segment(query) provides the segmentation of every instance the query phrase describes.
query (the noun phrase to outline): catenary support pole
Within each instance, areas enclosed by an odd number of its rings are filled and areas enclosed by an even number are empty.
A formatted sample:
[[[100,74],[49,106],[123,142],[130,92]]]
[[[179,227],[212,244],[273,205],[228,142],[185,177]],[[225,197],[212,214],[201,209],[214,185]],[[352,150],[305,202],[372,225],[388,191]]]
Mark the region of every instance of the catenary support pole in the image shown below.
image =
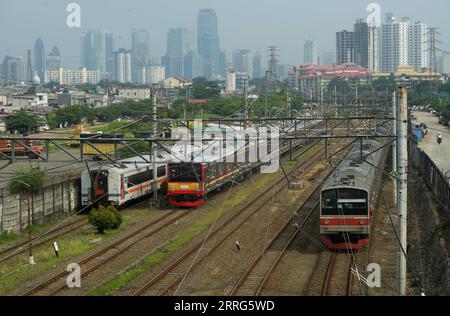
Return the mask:
[[[397,135],[397,98],[397,94],[395,90],[392,94],[392,110],[393,122],[392,126],[393,130],[393,135]],[[397,156],[398,158],[397,149],[397,141],[392,142],[392,170],[396,175],[397,173]],[[394,202],[396,205],[397,201],[397,182],[396,178],[393,182]]]
[[[397,117],[399,122],[398,127],[398,166],[397,199],[398,221],[398,225],[400,240],[400,247],[398,258],[398,290],[401,295],[406,295],[407,273],[407,262],[406,258],[407,244],[407,194],[408,152],[407,147],[408,125],[407,92],[407,88],[404,86],[400,86],[400,103]]]
[[[152,152],[153,158],[152,156],[153,166],[153,199],[156,207],[158,205],[158,201],[157,176],[157,148],[156,144],[153,144],[152,148]],[[153,119],[152,117],[153,123],[153,136],[156,140],[158,138],[157,111],[157,101],[155,88],[153,88],[152,91],[153,95],[152,96],[152,101]]]

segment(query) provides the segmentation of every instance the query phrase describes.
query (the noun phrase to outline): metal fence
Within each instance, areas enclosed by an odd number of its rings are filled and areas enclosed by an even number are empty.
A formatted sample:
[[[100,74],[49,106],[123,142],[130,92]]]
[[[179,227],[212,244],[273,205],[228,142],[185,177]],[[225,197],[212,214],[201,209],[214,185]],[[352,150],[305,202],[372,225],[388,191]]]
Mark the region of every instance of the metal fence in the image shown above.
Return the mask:
[[[409,158],[411,163],[418,170],[427,186],[433,194],[435,198],[440,204],[446,212],[450,212],[450,187],[449,182],[447,178],[439,168],[427,154],[423,150],[418,147],[418,144],[415,140],[411,139],[410,142]]]

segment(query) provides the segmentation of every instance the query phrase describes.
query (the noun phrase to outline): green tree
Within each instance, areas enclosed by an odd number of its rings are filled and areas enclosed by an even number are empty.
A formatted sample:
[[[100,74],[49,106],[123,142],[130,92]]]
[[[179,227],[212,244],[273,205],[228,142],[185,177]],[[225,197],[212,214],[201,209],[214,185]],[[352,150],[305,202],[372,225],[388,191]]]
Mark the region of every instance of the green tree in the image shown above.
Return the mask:
[[[61,124],[66,124],[73,125],[81,123],[84,120],[90,122],[96,118],[96,111],[86,106],[78,105],[73,105],[58,109],[54,111],[53,115],[49,117],[49,122],[52,127],[55,127]]]
[[[37,130],[40,124],[40,121],[37,116],[28,113],[24,111],[20,111],[15,114],[6,118],[6,127],[8,131],[17,131],[22,134]]]
[[[219,96],[220,94],[220,89],[217,83],[217,82],[212,81],[208,81],[205,77],[198,77],[193,80],[193,94],[194,98],[203,99],[207,99]]]
[[[28,191],[29,192],[35,191],[42,188],[45,184],[47,180],[47,176],[46,173],[41,171],[39,167],[34,167],[27,169],[23,169],[16,171],[15,176],[8,184],[8,188],[10,192],[16,194]]]

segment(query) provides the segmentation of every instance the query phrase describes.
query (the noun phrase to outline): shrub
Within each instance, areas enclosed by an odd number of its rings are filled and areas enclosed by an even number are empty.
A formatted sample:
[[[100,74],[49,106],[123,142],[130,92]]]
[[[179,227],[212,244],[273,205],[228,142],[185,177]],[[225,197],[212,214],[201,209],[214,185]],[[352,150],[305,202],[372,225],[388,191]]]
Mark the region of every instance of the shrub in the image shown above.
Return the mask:
[[[123,221],[121,213],[114,207],[109,205],[108,210],[113,213],[115,217],[115,221],[114,224],[113,229],[115,229],[119,228]]]
[[[88,216],[89,222],[97,228],[98,233],[103,234],[105,230],[117,228],[121,225],[122,221],[122,216],[114,207],[110,207],[106,208],[104,206],[100,206],[96,209],[92,209]]]

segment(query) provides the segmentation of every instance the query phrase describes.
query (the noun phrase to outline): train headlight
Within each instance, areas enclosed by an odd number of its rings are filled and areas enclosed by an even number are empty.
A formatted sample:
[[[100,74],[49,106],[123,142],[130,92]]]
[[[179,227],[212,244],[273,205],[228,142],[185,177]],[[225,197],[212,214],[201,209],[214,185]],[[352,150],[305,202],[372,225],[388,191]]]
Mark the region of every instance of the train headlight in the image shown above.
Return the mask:
[[[324,225],[326,225],[330,224],[330,221],[329,220],[325,220],[324,223]]]
[[[359,223],[360,225],[364,225],[365,223],[364,219],[363,221],[362,219]]]

